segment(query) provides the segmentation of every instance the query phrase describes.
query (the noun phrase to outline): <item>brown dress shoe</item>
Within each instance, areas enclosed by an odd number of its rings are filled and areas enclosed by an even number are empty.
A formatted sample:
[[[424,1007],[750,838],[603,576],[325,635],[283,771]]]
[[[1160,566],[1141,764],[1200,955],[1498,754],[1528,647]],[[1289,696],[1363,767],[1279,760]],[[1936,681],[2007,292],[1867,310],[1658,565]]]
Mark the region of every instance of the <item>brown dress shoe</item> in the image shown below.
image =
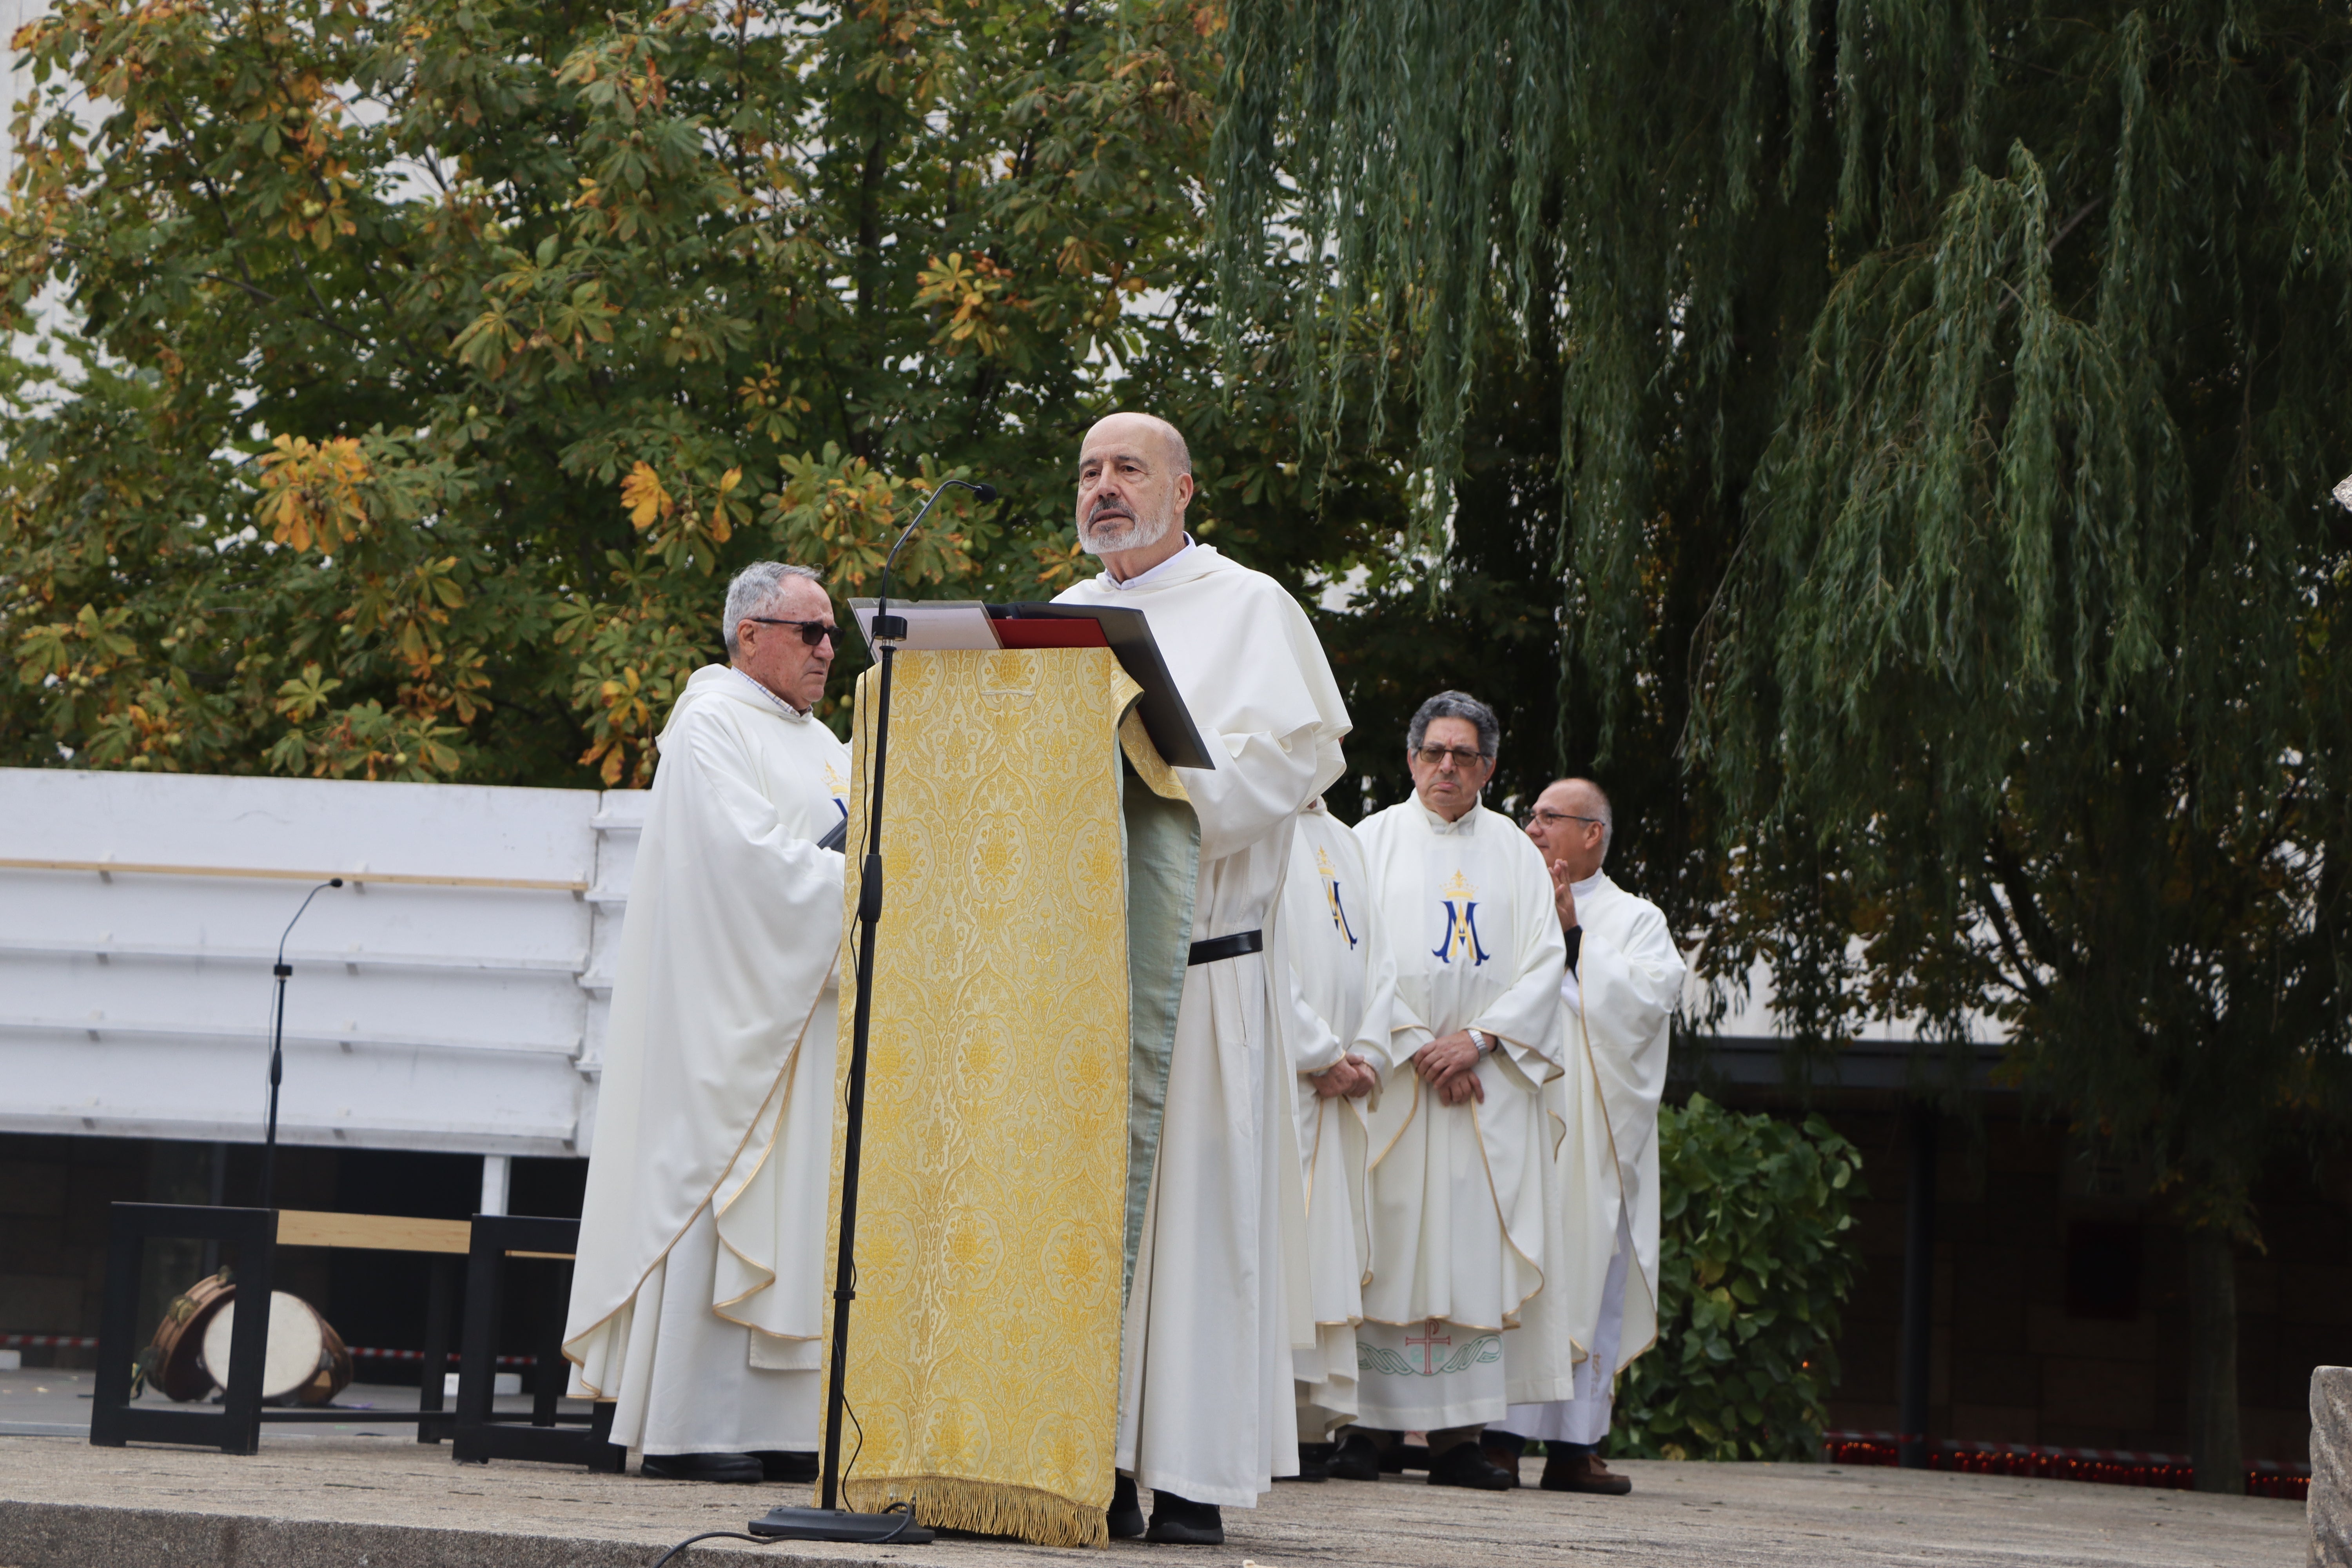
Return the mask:
[[[1596,1453],[1566,1453],[1556,1450],[1549,1454],[1539,1483],[1541,1489],[1605,1495],[1624,1495],[1631,1492],[1631,1478],[1612,1473]]]
[[[1520,1487],[1520,1455],[1503,1448],[1485,1447],[1482,1452],[1488,1463],[1510,1476],[1512,1488]]]

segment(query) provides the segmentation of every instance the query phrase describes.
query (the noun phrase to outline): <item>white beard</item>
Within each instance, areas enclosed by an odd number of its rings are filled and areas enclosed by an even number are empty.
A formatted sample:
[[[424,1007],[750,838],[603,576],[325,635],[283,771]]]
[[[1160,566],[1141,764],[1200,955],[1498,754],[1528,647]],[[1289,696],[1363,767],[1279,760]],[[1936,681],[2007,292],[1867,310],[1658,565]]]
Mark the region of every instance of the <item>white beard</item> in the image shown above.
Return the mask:
[[[1089,521],[1079,528],[1079,542],[1084,552],[1097,556],[1150,547],[1161,542],[1172,527],[1173,515],[1165,511],[1155,520],[1115,517]]]

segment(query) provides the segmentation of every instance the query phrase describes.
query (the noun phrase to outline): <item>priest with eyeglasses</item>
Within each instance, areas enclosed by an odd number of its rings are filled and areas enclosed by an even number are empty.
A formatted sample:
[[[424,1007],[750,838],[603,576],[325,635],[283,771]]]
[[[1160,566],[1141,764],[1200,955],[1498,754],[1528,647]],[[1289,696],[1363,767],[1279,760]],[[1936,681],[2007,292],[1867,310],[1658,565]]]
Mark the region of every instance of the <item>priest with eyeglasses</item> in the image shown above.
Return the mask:
[[[1517,1486],[1517,1472],[1487,1458],[1480,1437],[1511,1405],[1562,1398],[1571,1385],[1570,1336],[1525,1331],[1560,1299],[1551,1281],[1558,1239],[1552,1156],[1560,1129],[1545,1106],[1544,1086],[1562,1073],[1559,983],[1566,953],[1543,858],[1514,823],[1480,804],[1499,749],[1499,724],[1491,708],[1462,691],[1443,691],[1422,704],[1405,737],[1414,796],[1360,824],[1380,930],[1397,967],[1387,1079],[1370,1122],[1367,1200],[1370,1249],[1358,1336],[1358,1419],[1326,1468],[1335,1479],[1376,1479],[1381,1454],[1410,1428],[1428,1433],[1431,1483],[1496,1490]]]
[[[1577,1365],[1573,1393],[1556,1402],[1517,1405],[1486,1437],[1491,1448],[1516,1457],[1525,1438],[1545,1442],[1544,1489],[1608,1495],[1630,1493],[1631,1479],[1611,1471],[1598,1452],[1612,1425],[1614,1376],[1656,1342],[1661,1215],[1657,1125],[1673,1028],[1687,966],[1657,905],[1615,884],[1602,868],[1615,834],[1613,806],[1601,786],[1588,778],[1555,780],[1537,799],[1524,829],[1550,868],[1557,916],[1567,942],[1568,968],[1561,980],[1567,1073],[1554,1089],[1570,1132],[1554,1168],[1563,1240],[1574,1277],[1600,1287],[1581,1291],[1569,1311],[1586,1353]]]
[[[646,1478],[752,1483],[814,1479],[822,1407],[820,1383],[844,856],[821,843],[846,819],[848,749],[810,711],[823,694],[838,638],[828,594],[814,570],[767,561],[745,568],[727,591],[722,630],[730,658],[691,675],[658,737],[659,759],[634,868],[615,971],[563,1354],[572,1363],[572,1395],[616,1404],[610,1441],[642,1453]]]

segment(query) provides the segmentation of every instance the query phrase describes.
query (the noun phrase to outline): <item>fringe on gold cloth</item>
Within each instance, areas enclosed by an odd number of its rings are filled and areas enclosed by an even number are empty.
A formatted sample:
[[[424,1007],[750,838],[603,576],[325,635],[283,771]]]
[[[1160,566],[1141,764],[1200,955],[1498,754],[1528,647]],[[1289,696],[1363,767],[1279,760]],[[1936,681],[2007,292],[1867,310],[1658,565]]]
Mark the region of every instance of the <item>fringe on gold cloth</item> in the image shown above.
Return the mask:
[[[843,1486],[843,1503],[856,1512],[877,1512],[900,1500],[911,1501],[920,1526],[1018,1539],[1028,1543],[1052,1547],[1108,1547],[1107,1509],[1083,1506],[1058,1495],[1030,1488],[936,1475],[849,1481]]]

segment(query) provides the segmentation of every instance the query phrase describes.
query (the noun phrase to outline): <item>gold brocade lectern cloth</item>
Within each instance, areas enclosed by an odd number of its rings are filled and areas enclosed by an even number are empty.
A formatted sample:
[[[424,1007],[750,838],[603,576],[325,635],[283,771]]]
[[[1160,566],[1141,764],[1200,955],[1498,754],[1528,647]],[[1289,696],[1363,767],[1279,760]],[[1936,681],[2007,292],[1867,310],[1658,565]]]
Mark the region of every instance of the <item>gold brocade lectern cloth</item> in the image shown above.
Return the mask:
[[[885,902],[878,930],[845,1394],[858,1426],[844,1431],[845,1504],[865,1512],[910,1500],[921,1523],[1064,1546],[1104,1545],[1116,1448],[1122,1302],[1158,1123],[1190,920],[1198,831],[1183,793],[1130,710],[1139,689],[1108,649],[900,653],[896,663],[884,823]],[[845,917],[855,942],[876,672],[859,684]],[[838,1241],[844,1105],[855,1009],[843,998],[828,1267]],[[851,984],[855,947],[845,946],[843,984]]]

